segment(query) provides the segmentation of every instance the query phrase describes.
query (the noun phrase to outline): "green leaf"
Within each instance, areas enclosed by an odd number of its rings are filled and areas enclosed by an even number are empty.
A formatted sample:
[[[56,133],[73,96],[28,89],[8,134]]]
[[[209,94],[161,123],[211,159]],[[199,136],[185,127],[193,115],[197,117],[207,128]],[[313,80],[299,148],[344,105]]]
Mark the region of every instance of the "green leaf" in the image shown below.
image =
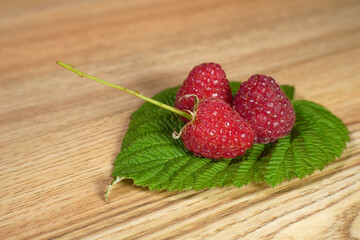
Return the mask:
[[[269,185],[274,186],[285,180],[288,180],[295,176],[301,178],[310,174],[316,169],[320,170],[340,155],[343,150],[346,146],[346,142],[349,141],[348,131],[340,120],[323,107],[312,102],[302,100],[298,100],[293,103],[296,114],[296,122],[291,134],[277,141],[273,151],[270,155],[270,160],[266,172],[266,181]]]
[[[232,95],[235,97],[236,94],[240,87],[241,83],[242,82],[229,82],[230,87],[232,91]]]
[[[294,100],[295,90],[296,89],[292,86],[286,85],[281,85],[281,88],[289,99],[292,101]]]
[[[177,115],[146,102],[136,111],[132,115],[128,130],[123,140],[122,149],[115,161],[113,175],[133,179],[136,185],[146,186],[150,189],[159,190],[180,191],[192,189],[199,190],[208,188],[230,186],[240,187],[249,183],[266,182],[272,186],[295,177],[303,178],[317,169],[322,169],[330,162],[340,155],[348,139],[348,131],[341,121],[324,108],[312,102],[298,100],[293,102],[297,118],[294,128],[291,134],[273,143],[267,144],[255,144],[242,156],[232,159],[223,159],[217,160],[198,157],[186,150],[180,139],[176,140],[172,139],[171,135],[175,130],[179,131],[184,124]],[[169,105],[174,104],[177,87],[163,91],[153,98]],[[290,86],[281,86],[289,98],[293,101],[294,93],[294,88]],[[230,82],[233,94],[238,90],[240,83],[236,82]]]

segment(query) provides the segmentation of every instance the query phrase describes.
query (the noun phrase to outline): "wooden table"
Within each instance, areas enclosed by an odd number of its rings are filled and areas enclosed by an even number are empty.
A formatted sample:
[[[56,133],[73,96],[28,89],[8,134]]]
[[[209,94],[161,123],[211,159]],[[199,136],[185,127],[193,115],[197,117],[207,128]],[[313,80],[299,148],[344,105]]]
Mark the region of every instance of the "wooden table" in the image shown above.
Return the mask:
[[[315,0],[295,1],[244,0],[240,1],[176,1],[154,0],[124,1],[15,0],[0,2],[0,165],[0,239],[268,239],[360,239],[360,46],[360,4],[358,0],[319,1]],[[202,62],[214,61],[221,64],[231,81],[244,81],[255,72],[271,75],[281,84],[296,85],[296,99],[311,100],[323,105],[344,121],[350,132],[351,141],[340,159],[303,180],[294,179],[272,189],[264,184],[251,184],[240,189],[233,187],[195,192],[158,192],[135,186],[129,180],[119,183],[111,194],[111,204],[105,204],[104,193],[112,178],[113,163],[127,129],[130,114],[142,104],[142,100],[83,78],[78,77],[55,64],[56,59],[76,65],[82,70],[122,86],[142,92],[145,96],[151,96],[167,88],[181,84],[192,67]]]

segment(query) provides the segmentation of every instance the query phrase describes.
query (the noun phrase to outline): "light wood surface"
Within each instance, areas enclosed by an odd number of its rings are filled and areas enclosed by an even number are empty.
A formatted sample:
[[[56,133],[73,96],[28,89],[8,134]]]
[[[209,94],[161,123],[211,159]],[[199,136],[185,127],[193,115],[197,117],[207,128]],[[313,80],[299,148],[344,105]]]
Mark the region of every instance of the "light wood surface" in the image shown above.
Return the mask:
[[[333,239],[360,239],[360,0],[321,1],[315,0],[294,1],[240,0],[219,1],[131,0],[87,1],[14,0],[0,1],[0,239]],[[62,60],[77,66],[82,70],[119,85],[139,91],[149,97],[167,88],[181,84],[192,67],[202,62],[218,62],[223,66],[230,80],[243,81],[256,72],[271,75],[281,84],[296,85],[296,99],[311,100],[323,105],[343,120],[350,131],[351,140],[341,158],[324,169],[302,180],[295,179],[274,188],[261,184],[251,184],[240,189],[232,187],[195,192],[158,192],[135,186],[128,180],[117,185],[111,193],[111,204],[105,204],[104,193],[111,180],[112,164],[119,150],[129,122],[129,115],[142,104],[142,100],[83,78],[78,77],[56,65],[55,60]]]

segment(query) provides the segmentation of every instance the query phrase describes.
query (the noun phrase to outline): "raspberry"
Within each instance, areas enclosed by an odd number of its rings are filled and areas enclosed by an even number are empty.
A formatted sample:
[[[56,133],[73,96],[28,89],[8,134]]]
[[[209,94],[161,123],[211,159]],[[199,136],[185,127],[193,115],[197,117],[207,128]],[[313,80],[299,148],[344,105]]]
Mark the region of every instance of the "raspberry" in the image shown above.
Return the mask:
[[[238,113],[250,124],[255,133],[255,142],[260,143],[269,143],[287,135],[291,132],[295,122],[295,114],[294,109],[289,99],[272,77],[264,75],[252,75],[248,81],[242,83],[233,101],[233,106]]]
[[[215,63],[204,63],[194,67],[191,71],[181,87],[178,91],[176,96],[175,107],[181,110],[186,111],[188,110],[192,112],[194,105],[194,97],[184,97],[185,95],[194,94],[201,100],[211,97],[216,97],[223,100],[229,104],[231,104],[232,100],[232,95],[228,80],[226,79],[226,75],[220,65]],[[181,118],[185,123],[189,120],[182,117]]]
[[[244,154],[246,150],[252,146],[254,137],[254,133],[247,122],[228,104],[219,98],[211,97],[199,102],[198,106],[195,110],[193,120],[187,123],[183,128],[181,137],[184,144],[187,149],[197,155],[200,156],[217,159],[222,158],[232,158]]]

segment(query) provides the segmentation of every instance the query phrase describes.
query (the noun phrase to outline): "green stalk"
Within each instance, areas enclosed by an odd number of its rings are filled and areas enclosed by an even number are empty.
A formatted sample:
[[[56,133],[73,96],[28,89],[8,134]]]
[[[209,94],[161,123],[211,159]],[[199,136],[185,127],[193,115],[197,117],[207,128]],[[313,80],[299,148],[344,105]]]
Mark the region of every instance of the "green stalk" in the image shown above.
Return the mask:
[[[108,82],[97,78],[75,69],[75,67],[69,64],[65,63],[61,61],[57,61],[56,63],[61,66],[75,73],[79,76],[82,77],[84,76],[88,78],[98,82],[109,86],[123,91],[138,97],[146,101],[177,114],[190,120],[193,118],[190,114],[173,107],[160,102],[142,95],[137,92],[119,86]]]

